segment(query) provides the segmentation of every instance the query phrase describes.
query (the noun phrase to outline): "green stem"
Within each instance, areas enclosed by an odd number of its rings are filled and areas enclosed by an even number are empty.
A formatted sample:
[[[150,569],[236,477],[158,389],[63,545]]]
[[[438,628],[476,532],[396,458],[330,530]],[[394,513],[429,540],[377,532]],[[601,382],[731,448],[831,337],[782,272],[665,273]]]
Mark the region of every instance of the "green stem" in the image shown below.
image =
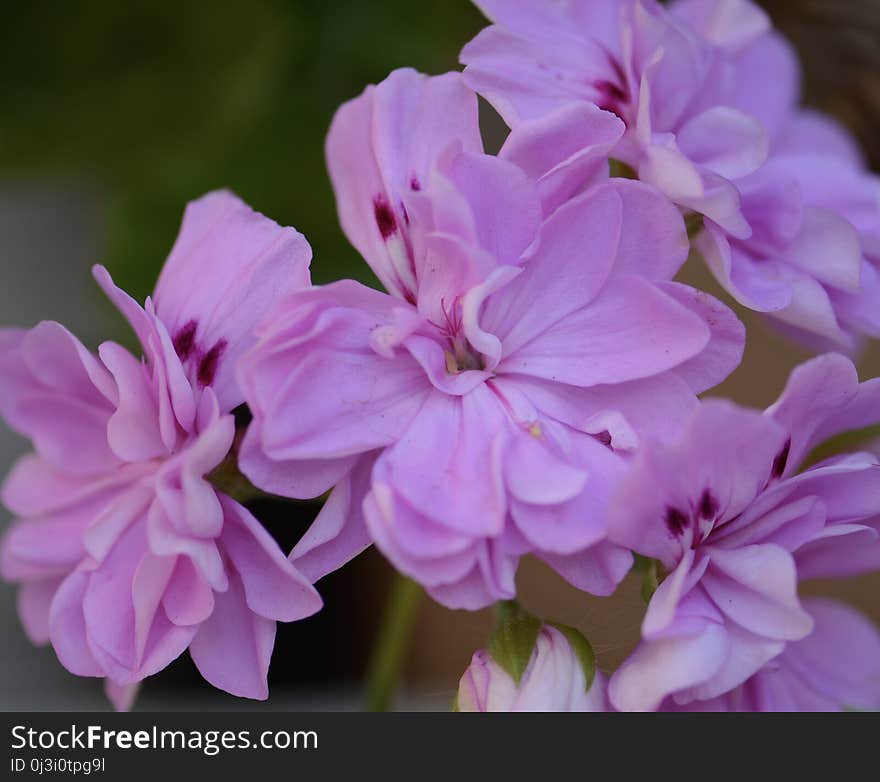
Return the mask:
[[[411,633],[423,593],[422,588],[409,578],[396,574],[384,612],[367,672],[366,699],[366,710],[379,712],[387,711],[398,686],[402,667],[410,645]]]

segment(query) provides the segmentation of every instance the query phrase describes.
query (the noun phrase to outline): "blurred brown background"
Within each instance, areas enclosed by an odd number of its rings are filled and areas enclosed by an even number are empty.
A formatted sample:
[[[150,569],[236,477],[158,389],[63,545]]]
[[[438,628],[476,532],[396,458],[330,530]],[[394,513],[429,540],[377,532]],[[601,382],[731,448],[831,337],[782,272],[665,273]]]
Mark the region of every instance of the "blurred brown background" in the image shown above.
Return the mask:
[[[45,318],[62,320],[92,345],[105,337],[131,342],[121,322],[95,291],[87,272],[93,261],[105,262],[121,284],[141,299],[149,292],[174,237],[184,203],[211,188],[229,186],[259,210],[306,233],[316,253],[312,271],[317,283],[347,275],[370,281],[369,273],[340,233],[323,160],[323,138],[335,107],[396,67],[410,65],[430,74],[456,68],[458,51],[485,23],[467,0],[267,0],[176,3],[99,0],[87,3],[47,2],[5,4],[0,45],[0,325],[30,325]],[[317,617],[280,628],[270,678],[272,699],[260,708],[358,708],[358,688],[391,573],[381,556],[373,550],[319,584],[327,606]],[[880,0],[768,0],[763,4],[802,54],[806,102],[832,112],[856,132],[876,169],[880,161]],[[612,669],[634,645],[643,608],[636,583],[627,581],[613,598],[597,599],[575,591],[541,563],[526,559],[518,576],[523,603],[536,614],[580,627],[593,642],[602,668]],[[491,612],[452,612],[424,601],[407,669],[407,708],[446,708],[472,652],[484,644],[492,623]],[[2,584],[0,594],[0,708],[105,708],[98,684],[66,675],[49,649],[32,649],[14,618],[14,590]],[[809,356],[743,313],[750,335],[743,366],[713,394],[763,408],[776,397],[792,367]],[[257,708],[212,690],[185,657],[147,683],[140,708]],[[271,504],[254,509],[288,550],[316,512],[314,504]],[[846,582],[810,585],[808,589],[845,598],[880,622],[880,575]],[[4,471],[24,444],[0,430],[0,471]],[[874,346],[860,359],[863,377],[880,374],[880,351]],[[720,294],[702,267],[688,266],[686,280]],[[502,129],[487,111],[490,149],[498,146]]]

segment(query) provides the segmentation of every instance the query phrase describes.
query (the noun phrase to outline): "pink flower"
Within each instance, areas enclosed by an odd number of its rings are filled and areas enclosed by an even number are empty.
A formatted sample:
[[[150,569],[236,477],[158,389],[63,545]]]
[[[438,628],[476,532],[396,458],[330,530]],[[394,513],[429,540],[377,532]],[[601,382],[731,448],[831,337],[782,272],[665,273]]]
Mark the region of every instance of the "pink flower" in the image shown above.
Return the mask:
[[[435,137],[425,148],[446,149],[424,170],[411,157],[418,148],[405,130],[426,124],[413,118],[436,105],[437,81],[399,72],[339,111],[327,143],[340,207],[350,237],[393,290],[393,297],[347,281],[291,294],[279,302],[260,329],[260,342],[243,360],[239,374],[254,419],[242,446],[241,467],[256,486],[293,498],[315,496],[339,483],[315,524],[291,555],[312,580],[332,571],[374,540],[398,568],[426,586],[434,597],[450,606],[473,608],[513,596],[515,567],[521,554],[534,551],[579,587],[606,595],[630,568],[630,553],[605,542],[604,511],[608,495],[625,467],[618,452],[633,449],[643,431],[674,431],[683,415],[696,404],[695,394],[720,381],[740,360],[743,336],[740,323],[713,298],[670,281],[688,252],[682,219],[666,198],[642,183],[609,179],[590,156],[543,154],[542,138],[557,138],[573,117],[565,112],[512,138],[503,159],[462,150],[457,134],[463,123],[449,118],[472,110],[474,96],[458,88],[440,114],[454,130],[447,145]],[[594,185],[575,199],[560,198],[571,180],[593,176]],[[340,149],[364,149],[344,165],[335,160],[338,138],[349,139]],[[404,171],[403,182],[419,181],[416,190],[389,185]],[[379,202],[394,208],[393,225]]]
[[[829,353],[795,370],[780,400],[763,415],[720,401],[706,401],[691,417],[684,435],[673,443],[647,443],[635,459],[612,504],[609,521],[611,539],[659,561],[668,574],[651,599],[642,627],[642,643],[609,681],[610,702],[619,710],[651,710],[668,697],[678,705],[718,698],[736,688],[813,630],[813,621],[797,597],[798,578],[857,573],[880,566],[878,461],[867,453],[835,457],[797,474],[797,468],[815,444],[841,431],[877,421],[880,387],[875,380],[859,385],[854,366],[844,357]]]
[[[605,683],[601,673],[590,669],[588,680],[583,661],[564,633],[552,625],[542,625],[530,658],[518,683],[501,665],[494,660],[488,650],[477,651],[459,683],[457,705],[460,712],[594,712],[606,710]]]
[[[742,684],[722,696],[706,701],[694,701],[679,707],[672,700],[664,705],[663,710],[686,711],[704,711],[821,712],[854,709],[877,710],[880,706],[880,634],[875,626],[855,610],[831,600],[814,598],[802,602],[814,622],[814,630],[802,640],[788,644],[780,655],[768,663]]]
[[[607,0],[595,3],[488,0],[475,2],[494,23],[466,45],[461,54],[467,83],[487,98],[511,127],[546,116],[573,102],[589,102],[618,116],[626,125],[626,133],[611,154],[634,168],[640,179],[661,188],[675,203],[709,217],[737,236],[749,236],[750,230],[740,210],[738,193],[730,181],[755,171],[767,158],[768,132],[756,116],[738,105],[737,84],[730,79],[741,59],[752,57],[752,49],[766,38],[771,23],[763,12],[746,0],[683,0],[668,10],[653,0]]]
[[[652,0],[608,0],[596,3],[482,0],[477,3],[494,22],[462,50],[466,81],[490,101],[514,130],[575,102],[590,102],[619,116],[627,130],[610,154],[628,163],[642,180],[656,185],[684,210],[703,214],[705,229],[696,242],[717,280],[743,305],[768,314],[784,330],[813,344],[852,348],[857,335],[878,336],[880,192],[876,178],[867,173],[852,143],[825,118],[795,110],[799,94],[799,68],[793,49],[773,30],[766,14],[748,0],[679,0],[665,8]]]
[[[3,501],[17,519],[3,537],[0,565],[4,579],[19,583],[19,613],[29,637],[36,643],[51,642],[63,665],[77,675],[106,677],[113,702],[126,708],[139,681],[163,668],[188,648],[200,672],[214,685],[237,695],[264,699],[276,621],[291,621],[313,614],[322,604],[312,585],[287,560],[274,541],[246,509],[214,487],[209,476],[230,455],[236,433],[232,410],[244,400],[232,368],[239,355],[252,344],[253,323],[278,295],[308,285],[310,250],[303,236],[256,214],[230,193],[216,191],[188,205],[177,241],[160,276],[155,296],[143,309],[114,285],[105,269],[96,266],[95,278],[132,325],[144,349],[141,361],[113,342],[104,342],[95,356],[58,323],[44,322],[29,331],[0,331],[0,412],[12,428],[33,442],[35,452],[17,462],[2,489]]]
[[[880,337],[880,180],[866,170],[860,154],[848,134],[829,119],[816,113],[798,110],[772,138],[771,157],[759,171],[738,181],[744,213],[753,229],[750,238],[732,238],[710,221],[696,243],[714,274],[729,293],[746,306],[768,314],[783,331],[814,346],[840,346],[852,351],[864,336]]]

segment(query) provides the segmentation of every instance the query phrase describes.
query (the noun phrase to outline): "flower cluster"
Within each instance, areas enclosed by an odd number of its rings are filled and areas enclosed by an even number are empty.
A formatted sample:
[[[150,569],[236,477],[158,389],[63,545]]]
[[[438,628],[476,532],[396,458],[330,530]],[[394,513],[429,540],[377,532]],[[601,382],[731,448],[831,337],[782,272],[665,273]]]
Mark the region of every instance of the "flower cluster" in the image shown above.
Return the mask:
[[[880,189],[846,132],[827,117],[798,107],[798,66],[791,48],[750,0],[479,0],[492,24],[462,49],[464,71],[430,77],[402,68],[338,109],[327,136],[326,158],[342,229],[384,287],[384,292],[350,280],[310,285],[311,249],[302,235],[252,211],[229,192],[212,193],[190,204],[153,296],[141,308],[96,267],[95,278],[138,336],[142,358],[109,341],[93,354],[56,322],[0,333],[0,415],[35,446],[6,478],[1,497],[16,519],[1,541],[0,574],[18,585],[21,622],[34,643],[51,642],[62,664],[75,675],[104,677],[116,705],[127,706],[138,684],[187,650],[207,681],[235,695],[265,699],[276,621],[296,621],[321,609],[314,583],[372,545],[439,602],[451,608],[503,607],[500,628],[461,679],[460,710],[766,710],[880,708],[880,636],[868,621],[842,604],[798,596],[801,580],[880,570],[880,462],[870,453],[847,453],[816,462],[811,452],[831,437],[880,423],[880,379],[860,383],[849,354],[880,333]],[[609,678],[596,671],[589,644],[573,629],[537,621],[515,607],[517,563],[530,553],[583,592],[610,595],[633,567],[634,555],[663,577],[647,606],[638,647]],[[728,304],[674,279],[689,256],[701,257],[735,304],[765,314],[784,334],[827,352],[796,369],[778,401],[763,412],[701,397],[740,365],[746,331]],[[230,474],[280,498],[328,497],[312,525],[288,555],[238,500]],[[478,94],[490,102],[511,129],[498,154],[485,152],[478,123]]]

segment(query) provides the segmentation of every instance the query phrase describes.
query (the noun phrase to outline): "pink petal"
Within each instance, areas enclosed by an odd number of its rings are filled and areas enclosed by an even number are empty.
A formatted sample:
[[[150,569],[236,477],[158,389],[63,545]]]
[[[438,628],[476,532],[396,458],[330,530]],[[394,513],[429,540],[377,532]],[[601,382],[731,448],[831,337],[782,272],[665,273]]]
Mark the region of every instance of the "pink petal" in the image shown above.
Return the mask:
[[[499,365],[499,371],[521,373],[585,387],[608,383],[618,383],[656,375],[682,364],[700,353],[710,341],[709,328],[700,318],[652,285],[637,277],[621,277],[612,280],[594,301],[567,316],[553,322],[545,310],[544,332],[535,333],[529,343],[512,351]]]
[[[119,390],[119,405],[107,424],[107,439],[114,452],[119,458],[129,462],[144,461],[166,455],[167,449],[161,437],[157,407],[144,366],[122,347],[111,342],[106,342],[100,348],[101,359],[113,376]]]
[[[772,31],[738,54],[736,61],[736,80],[731,105],[758,119],[769,132],[772,140],[778,138],[793,114],[800,95],[800,67],[794,47],[782,36]],[[773,79],[765,78],[769,72],[773,74]]]
[[[522,376],[514,378],[497,378],[493,381],[496,387],[502,389],[502,395],[509,396],[511,385],[522,392],[541,412],[576,429],[611,438],[611,446],[617,451],[633,451],[642,437],[649,436],[669,440],[680,434],[689,414],[698,403],[692,389],[672,371],[652,377],[619,384],[581,388],[566,386],[547,380]]]
[[[275,324],[276,333],[267,334],[240,366],[248,401],[255,417],[252,427],[259,435],[251,435],[242,468],[249,472],[248,454],[259,447],[273,461],[342,458],[362,453],[394,442],[418,410],[430,388],[419,365],[404,353],[388,357],[377,355],[371,343],[372,332],[391,323],[395,300],[349,280],[289,298],[283,309],[293,314]]]
[[[214,606],[214,593],[210,586],[201,575],[191,559],[185,556],[178,556],[162,597],[162,606],[169,620],[174,624],[180,626],[196,625],[206,620],[212,613]]]
[[[695,238],[695,244],[714,276],[725,290],[743,305],[751,309],[763,312],[781,311],[790,305],[793,296],[792,285],[776,273],[776,265],[769,265],[765,259],[755,260],[741,249],[733,250],[724,231],[711,223]]]
[[[471,214],[478,244],[503,266],[518,263],[526,249],[536,237],[541,221],[541,207],[534,183],[521,168],[502,158],[480,154],[461,152],[441,163],[440,170],[466,200]],[[435,231],[449,230],[441,224],[435,223]]]
[[[687,689],[711,677],[723,663],[729,651],[728,636],[722,626],[712,622],[706,622],[702,629],[694,634],[672,635],[648,642],[642,642],[611,678],[608,691],[610,701],[615,708],[621,711],[648,711],[657,709],[664,698],[671,693]]]
[[[235,572],[230,575],[228,591],[216,595],[215,610],[201,626],[190,644],[190,653],[198,670],[210,684],[235,696],[264,700],[268,697],[267,674],[275,637],[275,622],[252,612],[247,604],[243,585]]]
[[[19,588],[17,598],[17,605],[18,615],[29,640],[36,645],[43,645],[49,642],[50,636],[49,620],[51,603],[61,584],[61,579],[45,579],[22,584]]]
[[[93,518],[93,507],[87,506],[42,519],[29,519],[16,522],[4,531],[0,572],[5,579],[16,580],[27,580],[65,575],[73,569],[86,554],[83,544],[83,533]]]
[[[240,579],[248,606],[254,613],[269,619],[288,622],[304,618],[320,610],[323,602],[312,585],[284,555],[276,543],[262,525],[242,506],[227,497],[223,497],[225,523],[221,539],[224,552]]]
[[[622,206],[620,240],[614,270],[615,275],[635,274],[653,281],[670,280],[675,276],[687,258],[690,247],[683,219],[679,210],[657,189],[637,180],[615,179],[600,187],[601,189],[612,190],[621,198]]]
[[[117,684],[110,679],[105,679],[104,686],[105,694],[117,712],[127,712],[131,710],[139,692],[141,683],[123,684],[124,685]]]
[[[759,121],[744,113],[726,106],[717,106],[707,110],[686,123],[675,136],[680,148],[690,160],[727,179],[734,179],[745,176],[754,171],[766,160],[769,149],[769,139],[766,131]]]
[[[672,13],[684,19],[702,35],[716,45],[723,47],[738,48],[749,44],[769,31],[772,23],[767,14],[757,5],[747,0],[678,0],[671,9]]]
[[[487,589],[477,563],[479,540],[446,528],[426,516],[397,495],[385,484],[375,483],[364,501],[364,515],[371,538],[398,570],[430,588],[472,581],[483,595]]]
[[[742,358],[746,339],[745,326],[728,307],[709,294],[679,283],[671,282],[661,284],[661,290],[702,318],[710,330],[710,341],[701,353],[673,370],[678,376],[682,377],[697,394],[717,385],[729,376],[739,365]]]
[[[775,545],[766,544],[746,546],[736,549],[712,549],[710,566],[700,582],[720,610],[741,627],[757,635],[776,640],[797,640],[808,634],[812,628],[812,621],[800,605],[797,595],[797,576],[793,559],[789,553]]]
[[[835,313],[827,289],[810,275],[800,272],[793,266],[780,263],[778,269],[781,278],[791,287],[792,295],[790,304],[784,309],[772,313],[772,317],[794,333],[803,332],[807,338],[819,339],[844,347],[849,346],[849,338],[841,329]]]
[[[663,522],[671,508],[686,512],[693,507],[698,507],[704,492],[708,490],[715,499],[724,518],[733,518],[746,509],[765,487],[780,452],[786,444],[787,433],[767,417],[720,400],[710,400],[703,403],[688,420],[685,433],[675,443],[652,442],[638,454],[628,475],[623,479],[609,513],[609,533],[612,540],[672,566],[679,561],[685,540],[672,533]]]
[[[87,639],[85,618],[83,611],[83,602],[88,584],[89,574],[81,571],[75,571],[63,581],[51,603],[49,623],[50,640],[61,664],[73,674],[83,676],[105,676],[104,672],[95,659]]]
[[[605,596],[612,594],[623,579],[631,569],[633,560],[631,552],[608,541],[602,541],[576,554],[564,555],[539,552],[538,557],[544,561],[576,588],[594,595]]]
[[[598,47],[582,40],[574,40],[565,31],[562,23],[562,35],[554,29],[555,37],[551,41],[527,38],[496,26],[486,28],[465,46],[460,54],[460,61],[467,66],[464,73],[465,82],[489,101],[510,127],[526,120],[543,117],[575,101],[591,101],[596,95],[596,91],[584,76],[591,61],[602,61],[603,54]]]
[[[847,606],[827,599],[814,598],[803,602],[815,623],[813,632],[800,642],[788,646],[784,655],[784,665],[798,674],[804,684],[841,707],[876,709],[880,704],[880,635],[874,625],[858,612]]]
[[[838,159],[841,163],[861,167],[864,162],[864,156],[851,132],[831,116],[809,109],[800,109],[791,119],[780,142],[779,151],[785,154],[797,154],[820,155]]]
[[[233,373],[237,360],[252,344],[255,327],[275,301],[288,292],[308,285],[311,249],[303,236],[291,228],[281,228],[273,221],[252,210],[229,191],[216,191],[190,203],[185,212],[179,235],[164,266],[155,290],[156,312],[174,342],[194,386],[212,386],[224,412],[228,412],[244,400]]]
[[[607,160],[609,152],[623,134],[625,127],[621,120],[613,114],[588,103],[572,103],[543,118],[519,124],[510,134],[498,155],[520,166],[538,186],[545,215],[549,215],[570,198],[607,176]]]
[[[613,267],[619,244],[622,206],[620,197],[610,189],[589,192],[569,202],[550,217],[542,226],[538,245],[526,262],[523,273],[487,300],[479,323],[484,330],[497,336],[503,343],[505,355],[509,355],[564,317],[587,307],[600,292]]]
[[[821,283],[842,291],[851,293],[859,290],[862,253],[857,233],[849,223],[831,212],[808,207],[804,212],[802,229],[779,257]]]
[[[786,647],[782,641],[753,634],[734,623],[727,623],[726,627],[730,648],[722,666],[712,677],[676,697],[683,702],[690,698],[705,699],[715,698],[736,688],[779,655]]]
[[[829,353],[805,362],[793,370],[779,399],[767,410],[767,414],[787,429],[792,437],[785,472],[786,476],[792,474],[814,446],[831,436],[849,428],[857,428],[875,422],[867,415],[869,409],[874,407],[875,398],[880,392],[880,384],[865,384],[860,388],[856,368],[850,360],[842,355]],[[856,416],[848,415],[850,407],[855,407]]]
[[[409,255],[411,245],[406,234],[406,201],[409,194],[425,186],[435,161],[450,144],[458,142],[463,149],[479,153],[482,149],[478,126],[476,96],[465,88],[458,73],[429,78],[407,68],[394,71],[381,85],[368,87],[361,96],[343,105],[333,119],[326,142],[326,157],[342,227],[348,238],[369,264],[389,292],[399,297],[413,300],[416,290],[415,270]]]
[[[369,489],[369,483],[375,459],[371,456],[363,456],[357,463],[352,472],[342,479],[332,491],[315,520],[296,545],[290,555],[290,560],[309,581],[314,582],[337,569],[366,549],[372,542],[366,528],[363,511],[363,501]]]
[[[483,385],[464,397],[450,397],[438,392],[433,393],[399,441],[383,453],[376,465],[373,480],[388,484],[424,513],[450,529],[474,535],[493,535],[501,532],[506,511],[505,492],[501,473],[500,448],[506,422],[499,400]]]
[[[172,626],[161,607],[161,599],[174,566],[174,558],[151,555],[146,546],[146,532],[144,523],[132,527],[122,535],[100,567],[89,574],[89,581],[82,602],[90,648],[108,675],[120,684],[139,680],[164,668],[186,648],[195,630]]]
[[[574,554],[602,540],[607,532],[605,521],[610,497],[625,471],[625,462],[592,437],[581,435],[574,439],[573,452],[566,454],[565,461],[530,434],[522,434],[521,439],[533,440],[531,461],[512,449],[505,460],[505,470],[511,495],[511,515],[525,538],[539,551],[565,555]]]

